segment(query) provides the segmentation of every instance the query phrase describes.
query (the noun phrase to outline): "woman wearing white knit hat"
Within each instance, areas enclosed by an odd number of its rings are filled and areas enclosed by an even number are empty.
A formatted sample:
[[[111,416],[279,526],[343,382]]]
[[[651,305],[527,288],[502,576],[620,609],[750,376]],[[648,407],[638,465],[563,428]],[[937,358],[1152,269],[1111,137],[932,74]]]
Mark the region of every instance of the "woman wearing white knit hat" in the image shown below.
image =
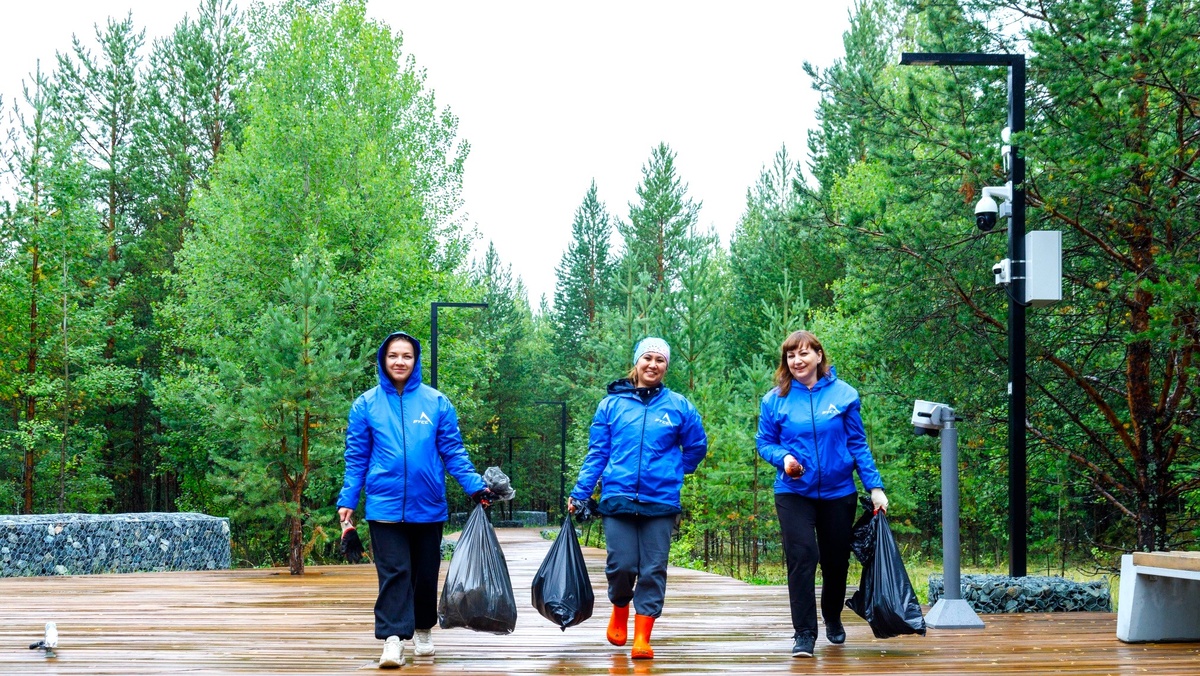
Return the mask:
[[[575,514],[591,496],[597,481],[602,479],[601,498],[597,510],[603,518],[608,555],[606,573],[613,610],[607,632],[608,642],[621,647],[627,642],[629,605],[632,600],[636,613],[634,643],[630,654],[634,660],[654,657],[650,642],[651,629],[662,610],[671,533],[681,509],[680,495],[684,475],[694,471],[707,453],[707,441],[700,416],[689,400],[662,385],[670,361],[670,347],[662,338],[648,337],[639,342],[633,352],[633,367],[626,378],[611,383],[592,420],[588,452],[570,496],[568,510]]]

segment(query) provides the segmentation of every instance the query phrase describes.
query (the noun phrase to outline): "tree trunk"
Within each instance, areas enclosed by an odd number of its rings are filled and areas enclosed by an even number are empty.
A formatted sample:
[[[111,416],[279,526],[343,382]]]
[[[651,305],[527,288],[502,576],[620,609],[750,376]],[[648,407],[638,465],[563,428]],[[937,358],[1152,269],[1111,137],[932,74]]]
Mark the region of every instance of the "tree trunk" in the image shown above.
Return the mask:
[[[25,514],[33,514],[35,454],[36,438],[33,424],[36,417],[36,397],[27,390],[25,411],[29,437],[24,451],[23,472],[23,509]],[[37,321],[38,317],[37,290],[40,279],[40,253],[35,236],[35,240],[32,245],[32,261],[30,279],[31,284],[29,338],[27,361],[27,388],[31,387],[36,373],[38,359],[37,338]],[[38,223],[38,196],[35,191],[33,200],[34,214],[34,229],[36,234]]]
[[[292,575],[304,575],[304,567],[302,520],[298,512],[287,517],[287,524],[290,536],[289,553],[289,570]],[[297,508],[299,508],[299,496],[294,496]]]

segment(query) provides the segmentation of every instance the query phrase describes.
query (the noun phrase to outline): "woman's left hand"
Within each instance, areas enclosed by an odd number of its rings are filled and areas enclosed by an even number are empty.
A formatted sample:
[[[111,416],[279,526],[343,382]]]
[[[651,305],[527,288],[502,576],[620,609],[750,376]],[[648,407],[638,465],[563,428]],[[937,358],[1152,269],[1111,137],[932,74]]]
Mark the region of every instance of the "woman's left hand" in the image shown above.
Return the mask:
[[[877,511],[883,510],[882,511],[886,512],[888,507],[889,502],[887,496],[881,488],[876,488],[871,490],[870,495],[873,507]]]

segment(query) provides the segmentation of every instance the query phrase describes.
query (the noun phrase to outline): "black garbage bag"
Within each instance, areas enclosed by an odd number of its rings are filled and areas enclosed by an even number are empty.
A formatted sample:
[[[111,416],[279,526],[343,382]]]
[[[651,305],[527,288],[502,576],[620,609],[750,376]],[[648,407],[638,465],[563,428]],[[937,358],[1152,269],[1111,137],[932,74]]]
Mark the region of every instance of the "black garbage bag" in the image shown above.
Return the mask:
[[[477,504],[465,525],[452,555],[438,608],[439,626],[444,629],[463,627],[477,631],[508,635],[515,629],[517,614],[516,603],[505,559],[484,508]]]
[[[884,511],[873,513],[869,512],[855,525],[853,551],[863,564],[862,576],[858,589],[845,605],[867,621],[876,638],[884,639],[907,634],[925,635],[926,628],[920,607]]]
[[[865,567],[875,554],[875,535],[873,506],[869,499],[859,497],[864,510],[852,528],[851,550],[856,559]]]
[[[532,604],[540,614],[556,624],[564,631],[568,627],[576,625],[591,617],[594,605],[594,595],[585,560],[569,515],[565,519],[558,536],[552,545],[532,581]]]
[[[495,493],[500,501],[511,501],[515,496],[515,491],[511,485],[510,478],[498,467],[493,466],[486,469],[482,476],[488,489]]]

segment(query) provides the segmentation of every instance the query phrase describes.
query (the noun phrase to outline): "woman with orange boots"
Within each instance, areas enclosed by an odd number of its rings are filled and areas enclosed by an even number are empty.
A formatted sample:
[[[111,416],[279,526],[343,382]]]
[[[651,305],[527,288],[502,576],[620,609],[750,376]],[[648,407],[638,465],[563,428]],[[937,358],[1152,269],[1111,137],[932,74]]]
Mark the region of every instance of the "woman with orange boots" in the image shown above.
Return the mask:
[[[608,642],[619,647],[627,643],[629,607],[631,600],[636,611],[632,659],[650,659],[655,655],[650,644],[652,627],[662,611],[671,535],[678,516],[682,512],[680,496],[684,475],[694,471],[707,453],[707,439],[698,410],[683,396],[662,385],[669,364],[670,348],[662,338],[647,337],[637,344],[633,356],[633,367],[627,378],[611,383],[592,420],[588,450],[567,507],[572,514],[584,508],[599,479],[602,483],[598,512],[603,518],[607,552],[606,576],[609,584],[608,595],[614,607],[607,631]]]

